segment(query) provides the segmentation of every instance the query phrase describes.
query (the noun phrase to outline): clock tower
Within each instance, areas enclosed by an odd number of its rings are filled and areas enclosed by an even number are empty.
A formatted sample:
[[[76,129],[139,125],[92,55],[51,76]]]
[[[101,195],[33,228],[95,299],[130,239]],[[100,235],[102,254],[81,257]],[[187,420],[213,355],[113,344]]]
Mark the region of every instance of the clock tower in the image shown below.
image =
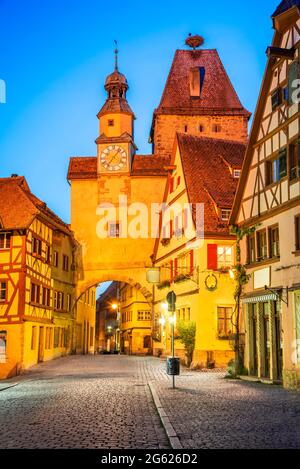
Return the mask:
[[[105,89],[107,93],[107,98],[104,105],[98,114],[98,118],[100,123],[100,136],[96,139],[98,160],[98,175],[104,174],[117,175],[121,173],[128,174],[131,170],[132,159],[136,149],[133,138],[134,132],[134,121],[135,117],[126,99],[126,94],[129,87],[126,78],[118,69],[118,51],[116,48],[115,53],[115,67],[114,72],[107,77],[105,84]]]

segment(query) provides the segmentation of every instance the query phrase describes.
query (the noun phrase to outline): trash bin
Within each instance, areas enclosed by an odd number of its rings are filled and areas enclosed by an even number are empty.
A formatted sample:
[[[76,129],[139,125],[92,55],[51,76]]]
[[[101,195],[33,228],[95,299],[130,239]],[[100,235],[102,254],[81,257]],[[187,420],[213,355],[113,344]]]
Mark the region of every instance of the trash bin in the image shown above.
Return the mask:
[[[169,357],[167,360],[167,374],[170,376],[179,376],[180,374],[180,359],[175,357]]]

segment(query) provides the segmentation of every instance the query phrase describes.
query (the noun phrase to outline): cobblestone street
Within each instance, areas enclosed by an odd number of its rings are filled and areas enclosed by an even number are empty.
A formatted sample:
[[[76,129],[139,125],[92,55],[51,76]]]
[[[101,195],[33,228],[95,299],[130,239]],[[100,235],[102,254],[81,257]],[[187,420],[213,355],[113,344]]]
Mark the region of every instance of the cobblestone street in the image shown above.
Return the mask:
[[[36,366],[27,374],[10,382],[0,382],[0,448],[122,448],[146,449],[171,448],[169,439],[160,419],[152,394],[156,394],[183,448],[300,448],[300,396],[296,393],[286,391],[279,387],[236,381],[225,380],[223,373],[205,373],[184,371],[177,381],[178,389],[171,390],[171,380],[165,375],[165,363],[157,359],[119,356],[76,356],[57,360]],[[4,388],[16,382],[14,387]]]

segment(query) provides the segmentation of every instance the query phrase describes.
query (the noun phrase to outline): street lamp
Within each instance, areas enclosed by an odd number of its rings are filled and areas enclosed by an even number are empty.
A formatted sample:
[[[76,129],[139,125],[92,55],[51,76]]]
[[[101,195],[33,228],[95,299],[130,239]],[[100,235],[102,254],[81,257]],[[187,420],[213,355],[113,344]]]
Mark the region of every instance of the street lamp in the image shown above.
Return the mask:
[[[117,312],[117,328],[115,336],[116,351],[119,352],[120,352],[120,324],[121,320],[119,308],[119,304],[117,303],[112,303],[111,308],[112,306],[112,310]]]

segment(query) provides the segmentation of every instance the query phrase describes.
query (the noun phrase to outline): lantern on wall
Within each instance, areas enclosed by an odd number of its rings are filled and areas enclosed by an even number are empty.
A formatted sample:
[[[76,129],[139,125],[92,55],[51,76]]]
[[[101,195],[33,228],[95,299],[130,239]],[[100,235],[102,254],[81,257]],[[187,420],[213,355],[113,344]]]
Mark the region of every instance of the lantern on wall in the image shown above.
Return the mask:
[[[160,282],[160,268],[152,268],[147,271],[147,279],[148,283],[153,284],[159,284]]]

